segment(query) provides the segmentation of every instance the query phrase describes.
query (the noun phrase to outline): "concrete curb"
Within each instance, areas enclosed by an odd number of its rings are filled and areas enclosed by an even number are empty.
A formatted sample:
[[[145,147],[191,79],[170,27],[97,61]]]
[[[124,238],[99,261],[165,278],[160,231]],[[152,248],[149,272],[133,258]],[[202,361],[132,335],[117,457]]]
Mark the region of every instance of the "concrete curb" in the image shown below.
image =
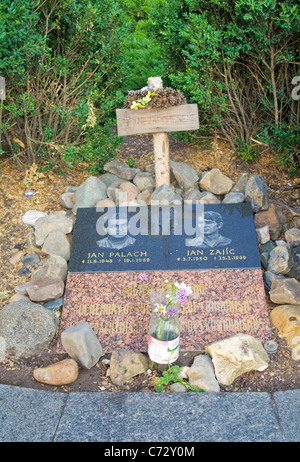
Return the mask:
[[[6,385],[0,385],[0,442],[173,442],[188,443],[209,442],[300,442],[300,389],[275,392],[271,394],[266,392],[240,393],[134,393],[96,392],[64,393],[22,388]]]

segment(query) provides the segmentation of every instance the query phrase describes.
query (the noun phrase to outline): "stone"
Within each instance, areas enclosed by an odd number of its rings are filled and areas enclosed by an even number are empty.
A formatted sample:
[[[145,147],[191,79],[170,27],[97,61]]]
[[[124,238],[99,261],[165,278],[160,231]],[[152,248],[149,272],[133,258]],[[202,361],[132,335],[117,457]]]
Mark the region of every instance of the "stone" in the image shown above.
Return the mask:
[[[212,361],[210,357],[206,355],[199,355],[194,358],[194,361],[188,372],[189,385],[195,386],[202,389],[206,392],[219,392],[220,388],[215,376],[214,369]]]
[[[105,183],[95,176],[91,176],[83,183],[79,186],[74,195],[74,206],[72,210],[75,214],[79,207],[94,207],[98,201],[107,197],[107,187]]]
[[[65,192],[59,196],[58,201],[61,206],[67,209],[72,209],[74,205],[74,193],[72,192]]]
[[[116,204],[118,204],[120,191],[119,187],[123,182],[121,179],[119,182],[115,182],[108,186],[107,190],[107,194],[108,198],[114,202]]]
[[[86,322],[81,322],[64,330],[61,334],[61,341],[64,348],[70,357],[74,359],[81,364],[84,368],[89,369],[95,365],[99,360],[103,353],[103,349],[90,324]]]
[[[212,193],[207,191],[203,191],[202,193],[201,191],[201,195],[197,201],[197,202],[205,204],[219,204],[222,202]]]
[[[15,252],[12,256],[12,257],[9,258],[9,262],[10,264],[15,265],[21,260],[24,254],[22,251],[17,251],[19,252]]]
[[[30,285],[30,282],[26,282],[26,283],[18,285],[14,287],[14,291],[18,294],[22,295],[26,295],[27,293],[27,289]]]
[[[238,192],[234,192],[232,191],[227,194],[226,195],[223,200],[222,203],[228,204],[235,203],[243,203],[245,198],[244,193]]]
[[[140,192],[139,188],[132,183],[128,181],[124,182],[119,185],[119,192],[116,197],[117,203],[120,206],[127,202],[135,201],[137,197],[137,196]]]
[[[183,162],[175,162],[171,160],[170,161],[170,166],[179,186],[180,187],[184,189],[194,188],[196,186],[199,179],[199,176],[196,170],[195,170]]]
[[[283,244],[277,246],[271,251],[269,255],[268,266],[268,271],[271,271],[276,274],[280,274],[284,275],[288,273],[293,266],[294,262],[294,256],[291,247],[283,242]]]
[[[185,385],[180,382],[175,382],[170,385],[170,392],[177,393],[187,392],[187,387],[186,389]]]
[[[123,181],[117,176],[111,173],[105,173],[100,176],[100,180],[108,187],[113,183]]]
[[[200,200],[203,194],[203,193],[200,192],[199,189],[191,189],[185,193],[183,197],[184,199],[184,201],[190,201],[193,203],[195,203]]]
[[[219,383],[223,385],[231,385],[235,379],[246,372],[253,370],[262,371],[268,367],[269,358],[267,353],[260,341],[249,335],[245,334],[237,334],[229,338],[212,343],[207,348],[208,352],[212,358],[216,377]]]
[[[67,216],[65,211],[58,211],[51,214],[46,217],[40,218],[36,221],[34,226],[35,228],[35,240],[37,246],[42,246],[46,239],[49,234],[54,231],[60,231],[66,234],[71,233],[73,229],[73,219]]]
[[[53,279],[60,278],[65,282],[67,274],[68,269],[68,265],[66,259],[58,255],[50,255],[42,260],[39,265],[37,269],[33,272],[31,278],[31,282],[40,279]]]
[[[294,352],[294,356],[296,356],[295,353],[296,348],[300,343],[300,304],[296,305],[281,305],[276,307],[271,311],[270,316],[270,321],[273,326],[277,328],[279,332],[279,336],[285,338],[289,346]],[[293,359],[300,359],[298,355],[297,357],[293,357]]]
[[[199,183],[201,189],[212,193],[216,195],[225,195],[230,192],[233,186],[232,180],[226,176],[218,169],[214,168],[206,173],[202,178]]]
[[[153,188],[149,188],[142,191],[137,195],[137,200],[139,201],[143,201],[147,206],[150,202],[150,199],[152,194],[154,190]]]
[[[71,246],[66,234],[60,231],[52,231],[47,237],[42,247],[42,251],[47,254],[52,255],[60,256],[68,262],[70,257]]]
[[[269,295],[272,302],[280,305],[283,304],[290,304],[294,305],[300,304],[300,283],[296,279],[292,278],[283,278],[285,279],[280,279],[272,281],[272,286]]]
[[[299,246],[300,244],[300,228],[295,227],[290,229],[285,232],[285,238],[286,242],[290,243],[295,247]]]
[[[29,226],[34,226],[36,222],[39,218],[46,217],[48,214],[46,212],[42,212],[37,210],[30,210],[23,215],[22,219],[23,223]]]
[[[45,279],[41,279],[34,281],[30,282],[30,284],[27,289],[27,293],[31,301],[38,302],[44,302],[56,299],[62,296],[64,292],[64,283],[62,279],[60,278],[51,279],[47,278]]]
[[[22,263],[23,261],[24,266],[33,266],[39,263],[40,262],[40,258],[38,254],[36,253],[33,253],[26,255],[22,258]]]
[[[246,186],[245,193],[245,201],[251,203],[252,208],[253,212],[258,212],[262,210],[267,210],[269,206],[268,194],[265,182],[262,176],[258,175],[252,175],[249,179]]]
[[[110,161],[112,162],[107,162],[104,166],[104,170],[107,172],[111,173],[122,179],[128,180],[132,180],[139,171],[138,169],[130,168],[127,164],[120,162],[114,161]]]
[[[155,188],[155,181],[151,173],[143,172],[139,172],[133,179],[134,186],[135,184],[139,190],[140,191],[142,191],[148,188]]]
[[[116,205],[114,201],[108,198],[104,199],[99,200],[95,206],[96,208],[103,209],[107,207],[115,207]]]
[[[155,189],[150,198],[150,204],[155,201],[159,201],[157,202],[162,205],[166,205],[170,204],[174,202],[174,200],[182,200],[182,198],[171,189],[170,186],[164,184]]]
[[[10,303],[13,302],[21,300],[29,300],[29,299],[26,295],[22,295],[17,293],[13,295],[10,299]]]
[[[48,301],[43,305],[44,307],[45,308],[49,310],[56,311],[60,310],[63,306],[64,301],[64,297],[62,296],[57,299]]]
[[[67,358],[63,360],[50,365],[46,367],[38,368],[33,371],[33,376],[35,380],[41,383],[58,386],[62,385],[66,385],[72,383],[77,379],[78,375],[78,365],[76,361],[70,358]]]
[[[299,278],[300,276],[300,246],[298,246],[293,248],[294,262],[293,266],[287,276],[293,278]]]
[[[246,174],[242,174],[238,180],[234,185],[231,190],[232,192],[245,193],[245,191],[247,184],[248,180]]]
[[[265,244],[270,241],[269,227],[267,225],[260,228],[256,228],[256,235],[258,244]]]
[[[132,350],[120,349],[122,350],[115,350],[112,352],[110,366],[110,378],[113,383],[118,386],[122,386],[125,382],[134,377],[147,371],[149,365],[149,361],[147,357],[142,353],[137,353]]]
[[[255,214],[254,219],[255,228],[259,228],[265,226],[269,226],[270,238],[274,240],[278,239],[282,231],[282,224],[280,212],[278,208],[274,204],[270,204],[269,208],[265,211],[261,211]]]
[[[284,279],[286,278],[282,275],[277,275],[270,271],[265,271],[263,274],[263,278],[265,286],[265,289],[268,294],[271,289],[272,285],[272,284],[274,280],[280,279]]]
[[[0,336],[5,339],[7,351],[19,357],[38,354],[48,348],[56,333],[58,323],[58,319],[56,315],[42,306],[29,300],[22,300],[6,304],[0,311]]]

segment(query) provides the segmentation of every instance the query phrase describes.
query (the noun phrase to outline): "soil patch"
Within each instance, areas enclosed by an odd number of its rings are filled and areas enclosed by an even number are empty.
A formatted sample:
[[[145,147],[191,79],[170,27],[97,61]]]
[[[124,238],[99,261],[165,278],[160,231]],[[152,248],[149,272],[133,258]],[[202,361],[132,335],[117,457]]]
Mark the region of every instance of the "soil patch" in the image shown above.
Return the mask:
[[[2,166],[0,176],[0,308],[9,302],[15,286],[30,280],[31,274],[25,275],[19,272],[23,266],[21,259],[13,264],[9,260],[18,250],[25,254],[31,252],[26,246],[29,228],[22,223],[22,216],[28,211],[34,209],[49,213],[62,209],[57,200],[68,185],[78,186],[90,176],[85,164],[78,165],[71,169],[58,162],[54,169],[47,173],[24,172],[19,170],[11,161],[5,161]],[[227,143],[217,139],[208,146],[207,141],[201,146],[179,140],[170,135],[170,158],[177,162],[185,162],[200,172],[213,168],[218,168],[235,182],[242,173],[262,175],[268,188],[269,198],[293,208],[300,208],[300,200],[299,195],[300,177],[290,177],[275,160],[271,152],[265,152],[248,165],[235,156]],[[18,359],[12,356],[7,356],[4,361],[0,361],[0,383],[10,385],[55,391],[75,392],[80,391],[99,392],[103,391],[154,392],[155,371],[149,371],[130,380],[122,387],[117,387],[112,384],[108,375],[110,354],[106,353],[100,359],[96,366],[88,370],[80,368],[78,379],[71,385],[60,387],[40,384],[33,377],[33,370],[38,367],[44,367],[67,357],[56,352],[56,338],[50,348],[39,355]],[[291,357],[291,352],[285,340],[278,337],[277,329],[272,328],[272,338],[278,345],[277,352],[269,354],[270,360],[269,367],[262,372],[251,371],[236,379],[231,386],[221,387],[221,392],[269,392],[300,388],[300,361],[294,361]],[[152,135],[134,135],[125,138],[120,147],[116,160],[125,162],[129,159],[134,166],[141,169],[153,163]],[[191,365],[194,357],[202,352],[180,352],[179,365]],[[26,189],[34,189],[33,196],[28,199],[25,195]],[[275,305],[268,301],[270,311]]]

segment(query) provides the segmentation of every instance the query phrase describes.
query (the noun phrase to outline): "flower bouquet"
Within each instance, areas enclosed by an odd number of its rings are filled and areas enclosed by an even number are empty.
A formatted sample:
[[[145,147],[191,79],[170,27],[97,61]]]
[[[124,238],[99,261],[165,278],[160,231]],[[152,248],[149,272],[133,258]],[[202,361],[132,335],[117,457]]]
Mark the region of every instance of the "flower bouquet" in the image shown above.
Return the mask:
[[[165,281],[163,290],[150,290],[150,300],[153,310],[150,320],[148,338],[148,353],[151,361],[158,364],[171,364],[177,361],[179,354],[179,348],[180,326],[178,317],[178,313],[180,306],[184,306],[187,302],[188,297],[192,292],[191,288],[184,283],[181,283]],[[146,275],[142,273],[139,279],[146,279]]]

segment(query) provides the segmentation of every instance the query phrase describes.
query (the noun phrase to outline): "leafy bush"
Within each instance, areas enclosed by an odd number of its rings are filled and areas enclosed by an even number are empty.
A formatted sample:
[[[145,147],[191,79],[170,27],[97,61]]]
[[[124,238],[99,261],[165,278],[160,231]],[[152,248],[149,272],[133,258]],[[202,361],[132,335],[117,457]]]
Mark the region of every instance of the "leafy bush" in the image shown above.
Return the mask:
[[[101,170],[105,161],[114,155],[119,139],[108,129],[114,121],[114,110],[121,102],[122,96],[118,89],[122,83],[123,71],[122,48],[126,31],[121,10],[115,0],[67,0],[60,2],[53,0],[2,0],[0,7],[0,35],[1,39],[0,60],[0,74],[6,78],[7,98],[3,105],[3,116],[1,129],[3,149],[21,164],[43,161],[50,162],[58,156],[67,161],[69,165],[77,161],[87,161],[94,172]]]

